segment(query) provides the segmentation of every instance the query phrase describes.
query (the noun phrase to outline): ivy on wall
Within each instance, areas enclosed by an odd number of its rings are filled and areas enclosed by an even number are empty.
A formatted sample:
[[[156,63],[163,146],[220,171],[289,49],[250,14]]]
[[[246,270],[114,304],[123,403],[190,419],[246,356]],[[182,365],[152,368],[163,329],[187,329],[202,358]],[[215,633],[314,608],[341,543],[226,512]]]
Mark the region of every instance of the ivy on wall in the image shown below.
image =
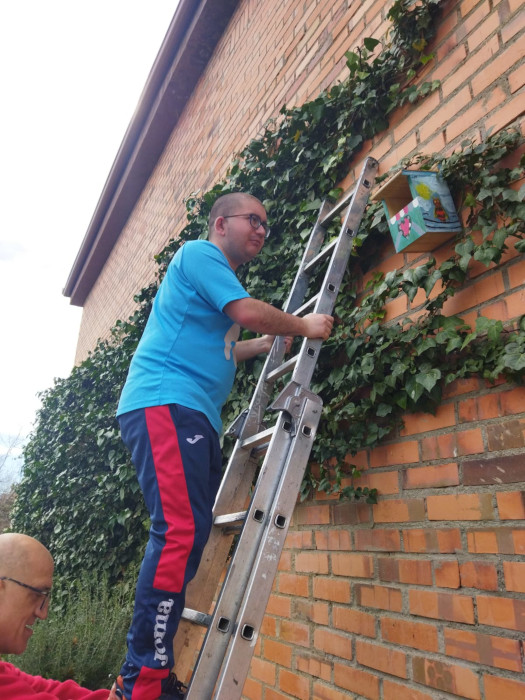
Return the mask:
[[[239,274],[250,294],[281,307],[323,197],[338,197],[337,186],[364,140],[388,128],[388,115],[402,104],[415,102],[439,87],[439,83],[415,83],[417,69],[433,58],[426,51],[438,20],[439,0],[423,0],[416,5],[396,0],[388,14],[392,29],[382,43],[367,37],[360,48],[346,53],[349,78],[303,106],[282,109],[278,119],[236,157],[225,179],[210,191],[193,195],[187,200],[188,224],[157,257],[158,278],[136,296],[137,310],[129,320],[116,322],[110,339],[99,343],[88,359],[43,394],[36,427],[25,451],[25,469],[13,515],[13,527],[41,538],[56,555],[58,576],[75,576],[88,567],[117,578],[130,562],[141,557],[148,519],[129,458],[120,438],[114,413],[128,364],[144,327],[156,289],[176,249],[186,240],[203,237],[210,208],[218,195],[235,190],[249,191],[265,203],[272,223],[272,234],[259,257]],[[454,255],[439,265],[429,256],[417,267],[374,276],[364,291],[359,286],[368,262],[385,244],[388,228],[377,204],[368,207],[335,310],[336,322],[332,337],[324,344],[313,390],[322,394],[325,406],[312,457],[319,467],[310,471],[301,491],[304,498],[315,489],[374,500],[376,494],[353,483],[352,453],[373,447],[399,427],[406,411],[434,411],[440,402],[443,387],[455,379],[476,374],[492,381],[502,375],[510,381],[521,381],[525,373],[525,319],[508,329],[499,322],[480,317],[474,329],[443,313],[444,302],[467,282],[472,261],[495,265],[510,247],[525,253],[523,190],[515,190],[515,184],[523,175],[523,164],[511,171],[498,163],[519,146],[520,135],[509,131],[479,144],[466,143],[451,158],[421,157],[412,160],[422,168],[440,167],[461,207],[469,211],[467,227],[456,243]],[[255,359],[240,369],[223,417],[226,425],[245,408],[263,361]],[[403,294],[412,302],[420,299],[417,317],[385,323],[385,303]]]

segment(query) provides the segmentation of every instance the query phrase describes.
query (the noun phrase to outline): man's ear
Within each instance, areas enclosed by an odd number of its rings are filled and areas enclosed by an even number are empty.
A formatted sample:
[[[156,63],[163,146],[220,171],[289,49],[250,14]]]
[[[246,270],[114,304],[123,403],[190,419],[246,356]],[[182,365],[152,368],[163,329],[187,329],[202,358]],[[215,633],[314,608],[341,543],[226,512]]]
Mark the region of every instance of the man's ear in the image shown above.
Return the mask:
[[[222,216],[217,216],[214,222],[213,229],[213,230],[216,235],[224,237],[225,233],[225,226],[226,218]]]

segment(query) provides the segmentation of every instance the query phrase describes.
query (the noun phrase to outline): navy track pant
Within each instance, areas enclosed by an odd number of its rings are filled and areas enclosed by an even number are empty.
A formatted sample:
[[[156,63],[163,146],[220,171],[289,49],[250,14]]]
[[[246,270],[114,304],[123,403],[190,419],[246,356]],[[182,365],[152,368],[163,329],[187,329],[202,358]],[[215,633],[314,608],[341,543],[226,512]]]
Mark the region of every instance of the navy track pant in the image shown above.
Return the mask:
[[[120,673],[123,679],[125,697],[129,700],[156,700],[162,692],[162,681],[167,678],[174,664],[172,644],[184,606],[185,590],[188,583],[195,575],[212,526],[212,509],[222,475],[222,461],[218,436],[204,414],[175,404],[135,410],[119,416],[122,438],[131,452],[138,478],[151,518],[150,534],[136,588],[134,614],[127,638],[128,652]]]

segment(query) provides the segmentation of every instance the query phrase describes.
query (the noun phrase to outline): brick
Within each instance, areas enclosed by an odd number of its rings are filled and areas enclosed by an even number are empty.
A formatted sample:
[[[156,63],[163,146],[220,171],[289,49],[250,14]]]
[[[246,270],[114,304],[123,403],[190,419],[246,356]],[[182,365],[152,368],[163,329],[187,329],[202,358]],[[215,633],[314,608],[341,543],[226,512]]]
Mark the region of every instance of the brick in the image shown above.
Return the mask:
[[[353,502],[344,501],[339,503],[335,503],[331,505],[332,521],[335,526],[346,525],[356,525],[366,523],[371,520],[370,511],[370,506],[363,502],[357,503]],[[343,482],[343,485],[353,485],[354,483],[351,479],[347,482]],[[360,479],[358,485],[363,485]]]
[[[357,530],[354,535],[355,539],[355,549],[361,551],[382,551],[393,552],[401,550],[401,540],[399,530],[374,529],[369,530]]]
[[[328,573],[328,556],[326,553],[314,552],[297,552],[295,558],[295,568],[297,572],[302,573],[324,574]]]
[[[328,682],[331,678],[331,664],[317,657],[300,653],[296,653],[296,658],[297,670],[302,673],[305,673]]]
[[[373,558],[368,555],[344,553],[334,553],[331,555],[332,571],[335,576],[341,576],[363,578],[371,578],[374,573],[374,569]]]
[[[490,451],[505,450],[509,450],[515,448],[521,448],[525,446],[525,439],[524,435],[525,421],[513,420],[509,420],[499,424],[487,425],[487,432],[488,446]]]
[[[450,121],[454,119],[455,115],[459,113],[470,104],[470,95],[469,88],[465,86],[454,94],[454,100],[450,100],[442,103],[439,109],[433,114],[431,118],[421,125],[419,130],[421,140],[427,139],[439,128],[447,127],[448,134],[448,125]],[[447,141],[452,140],[447,136]],[[455,103],[456,109],[453,108]]]
[[[522,700],[525,696],[525,683],[518,680],[493,676],[488,674],[484,674],[483,679],[485,691],[485,700]]]
[[[468,38],[467,44],[471,55],[481,46],[484,48],[489,42],[488,37],[499,29],[500,25],[500,21],[496,13],[492,13],[488,17],[484,17],[484,20],[478,28]],[[494,53],[497,53],[499,49],[499,45],[497,41],[497,37],[493,35],[492,39],[494,43]],[[491,68],[491,63],[490,59],[487,68]],[[475,71],[474,75],[476,78],[479,73]],[[479,59],[478,66],[482,65],[481,59],[480,61]],[[479,51],[474,54],[478,57]]]
[[[471,80],[476,71],[481,65],[486,64],[490,65],[490,63],[498,49],[498,45],[497,38],[495,37],[479,50],[469,55],[456,70],[448,74],[443,81],[442,89],[444,98],[450,98],[451,94]],[[462,45],[463,52],[465,50]]]
[[[303,505],[295,509],[294,518],[298,525],[325,525],[330,523],[330,509],[329,505]]]
[[[347,530],[341,530],[333,528],[323,531],[319,531],[315,533],[315,544],[317,549],[322,550],[348,551],[352,549],[351,536],[350,532]]]
[[[372,642],[356,640],[356,659],[361,665],[394,675],[401,678],[407,678],[406,655],[403,651],[400,651]]]
[[[348,700],[355,697],[350,695],[344,691],[339,691],[331,685],[329,686],[319,682],[314,682],[312,700]],[[316,674],[311,674],[319,678],[321,677],[316,675]]]
[[[507,48],[493,57],[484,69],[479,71],[472,79],[472,85],[475,96],[480,93],[493,82],[497,80],[503,75],[522,58],[524,54],[521,42],[515,42]]]
[[[275,686],[276,676],[276,665],[257,657],[254,657],[250,666],[250,673],[253,678],[257,679],[268,685]]]
[[[460,455],[467,455],[481,453],[485,451],[481,430],[477,429],[459,431],[456,435],[457,453]]]
[[[521,554],[525,553],[525,531],[512,528],[507,528],[502,527],[483,530],[472,530],[467,533],[468,552],[483,553]]]
[[[424,466],[403,470],[403,485],[404,489],[440,488],[459,485],[459,472],[457,463],[451,462],[452,463],[430,466]]]
[[[292,647],[279,641],[268,639],[264,639],[263,646],[264,656],[267,661],[272,661],[279,665],[291,668],[292,660]]]
[[[308,625],[288,620],[282,620],[281,625],[280,638],[285,642],[289,642],[293,644],[306,647],[310,647],[310,642],[309,627]]]
[[[435,580],[436,586],[443,588],[452,588],[456,589],[460,587],[460,581],[459,564],[455,559],[454,561],[443,561],[435,562],[434,565]]]
[[[271,688],[267,688],[266,690],[265,688],[265,700],[289,700],[289,696],[285,694]]]
[[[510,92],[513,94],[519,90],[525,83],[525,76],[522,68],[519,68],[509,74],[508,79]]]
[[[429,652],[437,652],[439,647],[438,632],[436,627],[432,624],[417,622],[396,618],[390,618],[382,615],[381,622],[381,632],[383,640],[399,646],[405,646]]]
[[[416,689],[408,687],[405,682],[401,685],[388,679],[383,679],[383,700],[409,700],[433,700],[433,697]]]
[[[371,586],[361,584],[357,584],[355,588],[357,604],[363,607],[368,607],[401,612],[402,606],[402,600],[401,591],[396,588],[391,588],[377,585]]]
[[[418,683],[426,685],[451,694],[456,695],[473,700],[481,700],[481,695],[479,685],[479,680],[477,674],[468,668],[462,666],[445,663],[420,657],[416,657],[412,659],[412,666],[413,678]]]
[[[279,675],[279,689],[292,696],[301,699],[309,696],[309,680],[292,672],[285,670],[280,670]]]
[[[482,1],[480,0],[463,0],[460,4],[460,11],[462,18],[466,17],[473,9],[475,7]]]
[[[525,455],[520,454],[516,455],[497,455],[491,456],[486,459],[477,459],[464,461],[462,467],[463,476],[462,483],[467,486],[476,485],[485,485],[500,484],[520,482],[524,480]]]
[[[481,590],[486,590],[493,591],[498,590],[498,576],[496,568],[493,564],[484,562],[468,561],[460,564],[460,577],[461,587],[466,588],[475,588]]]
[[[495,518],[495,515],[492,502],[492,495],[489,493],[482,493],[478,494],[457,494],[434,496],[427,496],[427,511],[429,520],[491,520]]]
[[[508,268],[508,273],[509,281],[511,288],[520,287],[524,284],[525,278],[525,260],[519,260],[514,263]],[[525,393],[525,387],[517,387],[523,393]],[[514,412],[522,412],[523,408],[523,402],[521,405],[522,409]]]
[[[314,548],[313,533],[312,531],[289,531],[286,537],[284,548],[287,549],[297,549],[302,550]]]
[[[413,590],[409,590],[409,609],[411,614],[419,616],[464,623],[465,624],[474,624],[474,612],[473,601],[470,596],[445,593],[437,593],[433,591]]]
[[[522,11],[517,14],[508,22],[501,29],[501,33],[502,39],[504,43],[508,43],[514,36],[520,32],[522,32],[525,25],[525,12],[522,8]]]
[[[479,380],[476,378],[470,378],[466,379],[459,379],[455,380],[445,387],[443,394],[443,398],[447,399],[455,396],[459,396],[479,390]]]
[[[358,481],[353,483],[362,487],[377,488],[380,492],[382,496],[389,495],[393,495],[399,493],[399,478],[397,469],[392,471],[373,472],[369,471],[361,474]],[[349,480],[348,485],[352,482]]]
[[[460,423],[496,418],[501,415],[501,409],[499,399],[499,394],[495,393],[462,401],[458,406]]]
[[[352,649],[351,638],[342,634],[323,628],[317,628],[314,632],[314,648],[319,651],[343,659],[352,660]]]
[[[282,572],[277,575],[277,588],[280,594],[289,594],[295,596],[307,597],[309,594],[309,580],[307,576],[301,576],[289,573]]]
[[[522,600],[492,596],[486,596],[480,595],[476,597],[479,623],[512,630],[525,631],[525,600]]]
[[[423,499],[381,499],[378,504],[373,506],[374,521],[378,523],[412,522],[416,522],[425,520],[425,511]]]
[[[499,515],[501,520],[508,520],[525,519],[525,491],[515,491],[513,492],[500,492],[496,494]]]
[[[405,441],[403,442],[380,446],[372,451],[370,457],[370,467],[380,467],[419,462],[418,442],[414,441]]]
[[[337,687],[346,689],[370,700],[379,700],[379,678],[374,674],[345,665],[334,663],[334,682]]]
[[[504,561],[503,566],[505,585],[507,591],[511,591],[525,593],[525,562],[518,562]]]
[[[512,99],[502,102],[500,108],[494,110],[494,113],[488,116],[485,123],[486,127],[495,131],[499,131],[515,121],[521,114],[523,110],[522,95],[516,94]],[[514,310],[509,310],[510,318],[516,318],[519,314],[519,302],[522,302],[521,310],[523,307],[523,302],[525,298],[525,293],[521,292],[516,295],[516,306],[511,306]]]
[[[445,653],[449,656],[459,658],[479,664],[487,665],[518,672],[522,672],[521,646],[519,641],[458,629],[444,628]]]
[[[380,580],[387,582],[391,582],[410,583],[422,585],[432,585],[432,571],[430,561],[380,557],[378,560],[378,573]]]
[[[272,594],[270,597],[266,610],[267,614],[274,615],[280,617],[290,617],[291,613],[291,600],[289,597]]]
[[[503,322],[508,322],[516,319],[521,316],[521,314],[525,300],[525,292],[520,290],[515,293],[509,295],[502,299],[497,300],[495,303],[489,304],[483,307],[483,315],[490,319],[499,320]]]
[[[455,411],[454,404],[441,404],[437,409],[435,415],[427,413],[419,413],[409,414],[404,417],[404,427],[400,433],[404,436],[441,429],[455,425]]]
[[[243,689],[243,693],[244,697],[248,700],[262,700],[262,684],[256,681],[252,678],[248,677],[244,685]]]
[[[442,459],[448,459],[457,457],[456,435],[452,433],[447,434],[433,436],[425,438],[421,441],[422,455],[422,460],[424,461]]]
[[[446,301],[443,307],[443,311],[446,315],[453,314],[457,314],[483,303],[488,299],[493,299],[505,292],[505,288],[501,272],[495,271],[485,275],[480,279],[466,286],[460,291],[456,293],[453,297]],[[481,112],[481,106],[476,103],[477,107]],[[463,115],[459,118],[463,121]],[[501,98],[500,94],[497,98]]]
[[[313,581],[313,594],[315,598],[337,602],[350,602],[350,583],[345,580],[316,576]]]
[[[328,624],[329,618],[329,607],[327,603],[319,601],[306,600],[299,598],[293,600],[293,619],[297,621],[306,621],[324,625]]]
[[[375,627],[376,623],[376,619],[375,615],[360,611],[353,608],[334,606],[332,614],[333,620],[333,626],[338,629],[355,634],[372,638],[376,636]]]
[[[403,530],[404,548],[406,552],[419,553],[454,553],[462,550],[460,531],[456,528],[443,530],[431,529],[423,529]]]

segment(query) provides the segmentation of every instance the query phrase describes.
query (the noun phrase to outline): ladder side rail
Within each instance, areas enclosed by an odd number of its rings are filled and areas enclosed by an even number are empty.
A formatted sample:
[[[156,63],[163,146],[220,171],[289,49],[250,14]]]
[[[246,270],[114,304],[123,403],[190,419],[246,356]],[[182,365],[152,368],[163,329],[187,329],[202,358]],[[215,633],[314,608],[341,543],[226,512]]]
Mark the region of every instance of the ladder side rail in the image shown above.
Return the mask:
[[[264,365],[249,406],[246,417],[235,445],[224,475],[215,501],[214,514],[222,514],[226,512],[231,512],[233,504],[230,495],[231,491],[236,489],[235,482],[240,478],[238,472],[243,470],[246,452],[240,444],[242,439],[252,436],[259,431],[270,400],[273,384],[269,384],[266,377],[283,363],[284,355],[284,339],[277,337]],[[311,233],[288,298],[283,309],[290,313],[302,303],[307,289],[309,280],[303,271],[304,266],[317,255],[325,239],[325,230],[319,223],[320,219],[327,220],[331,207],[329,201],[324,201]]]
[[[187,587],[185,604],[188,608],[207,613],[211,610],[234,538],[234,533],[217,526],[213,526],[202,556],[196,575]],[[187,678],[194,666],[202,642],[203,632],[202,628],[187,620],[181,620],[173,644],[177,676],[182,679]],[[242,456],[242,468],[234,469],[234,474],[228,483],[228,488],[223,501],[224,512],[231,513],[245,509],[259,461],[246,452]]]
[[[244,523],[213,613],[211,622],[202,645],[189,687],[193,687],[192,694],[187,693],[186,697],[204,698],[211,697],[211,693],[216,681],[230,640],[241,601],[240,592],[246,587],[260,544],[268,527],[269,515],[294,436],[291,431],[292,422],[283,414],[279,420],[280,425],[273,435],[263,463]]]
[[[277,337],[265,362],[244,422],[239,437],[244,438],[258,432],[270,400],[273,385],[267,383],[266,376],[282,364],[284,357],[284,339]],[[324,200],[306,246],[288,297],[283,306],[283,312],[292,313],[302,304],[308,287],[309,277],[304,271],[304,267],[317,255],[323,244],[326,234],[325,230],[319,223],[321,219],[326,220],[332,205]]]
[[[324,278],[314,309],[315,313],[332,313],[347,266],[354,240],[367,204],[371,187],[374,181],[378,165],[376,160],[370,157],[364,163],[359,179],[353,192],[342,224],[340,233]],[[321,339],[304,339],[300,353],[300,357],[295,367],[291,380],[301,386],[309,388],[322,343]]]
[[[309,283],[309,276],[304,274],[304,270],[319,253],[325,240],[326,234],[326,229],[320,224],[321,220],[327,221],[331,207],[331,203],[326,199],[322,204],[319,213],[308,240],[293,283],[288,298],[283,306],[283,310],[288,313],[294,313],[303,300]]]
[[[322,409],[322,400],[309,392],[310,397],[306,399],[302,413],[298,423],[298,431],[288,456],[270,512],[268,529],[265,535],[265,542],[259,551],[244,593],[237,620],[237,624],[223,664],[221,673],[214,697],[215,700],[237,700],[241,697],[244,685],[263,620],[289,526],[297,500],[297,496],[311,451]],[[187,699],[208,697],[212,695],[193,696],[188,694]]]

